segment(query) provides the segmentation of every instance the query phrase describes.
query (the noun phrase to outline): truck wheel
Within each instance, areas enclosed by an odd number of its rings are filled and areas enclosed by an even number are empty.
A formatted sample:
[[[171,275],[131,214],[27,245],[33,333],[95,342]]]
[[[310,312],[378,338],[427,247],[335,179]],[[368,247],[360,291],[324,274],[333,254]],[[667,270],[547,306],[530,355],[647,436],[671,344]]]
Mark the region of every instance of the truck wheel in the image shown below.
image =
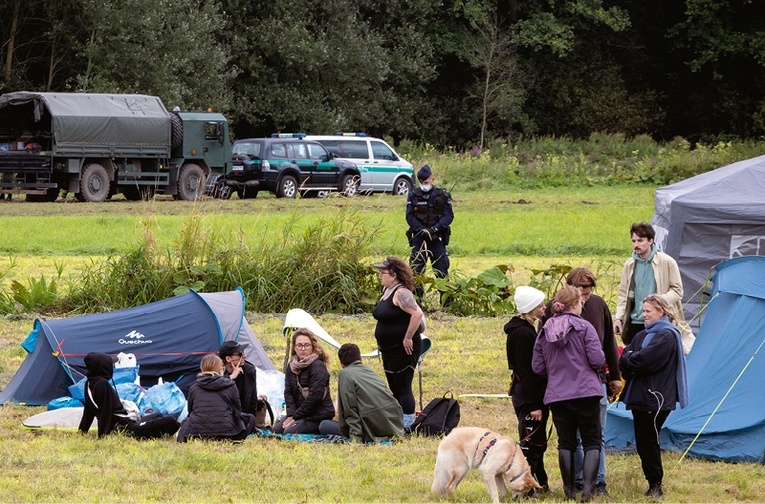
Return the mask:
[[[347,175],[343,177],[341,187],[342,194],[345,196],[353,196],[357,194],[359,185],[360,183],[360,179],[358,175]]]
[[[406,195],[412,190],[412,185],[410,181],[404,177],[400,177],[402,178],[397,179],[394,185],[392,195]]]
[[[80,182],[80,189],[79,194],[82,201],[93,202],[102,202],[106,200],[110,191],[110,182],[108,174],[106,170],[101,164],[96,163],[92,163],[85,166],[82,171]]]
[[[178,182],[178,193],[179,199],[190,201],[200,200],[204,192],[204,182],[205,174],[203,169],[195,163],[189,163],[182,166]]]
[[[220,199],[230,199],[232,194],[232,188],[223,181],[221,181],[215,187],[213,196]]]
[[[280,198],[295,198],[298,191],[297,181],[294,177],[289,175],[284,175],[279,183],[276,196]]]
[[[183,124],[179,116],[175,113],[171,113],[171,149],[174,150],[178,149],[182,145],[183,137]]]

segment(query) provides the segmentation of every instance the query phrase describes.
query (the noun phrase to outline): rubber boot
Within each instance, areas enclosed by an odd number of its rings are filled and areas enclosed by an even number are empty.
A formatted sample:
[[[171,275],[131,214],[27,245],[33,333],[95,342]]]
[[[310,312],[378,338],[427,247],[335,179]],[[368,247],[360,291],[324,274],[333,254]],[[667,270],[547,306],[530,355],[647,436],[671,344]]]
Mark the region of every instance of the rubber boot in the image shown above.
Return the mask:
[[[411,426],[414,421],[415,417],[415,414],[403,414],[403,425],[405,430],[408,430]]]
[[[559,464],[562,478],[565,497],[568,500],[574,500],[576,497],[575,485],[574,480],[575,476],[574,469],[575,471],[574,462],[574,452],[571,450],[558,449],[559,460]]]
[[[583,473],[583,491],[581,499],[581,502],[589,502],[593,495],[594,495],[597,475],[600,459],[600,449],[593,449],[585,452],[582,471]]]

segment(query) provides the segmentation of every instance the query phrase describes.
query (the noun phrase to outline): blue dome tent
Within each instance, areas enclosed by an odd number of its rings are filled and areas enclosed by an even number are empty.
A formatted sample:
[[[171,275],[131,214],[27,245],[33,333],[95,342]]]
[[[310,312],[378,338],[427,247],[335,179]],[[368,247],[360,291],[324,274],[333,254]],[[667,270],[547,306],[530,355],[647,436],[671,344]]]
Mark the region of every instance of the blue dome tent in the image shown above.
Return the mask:
[[[716,273],[713,277],[714,289],[695,343],[687,357],[689,392],[689,405],[670,414],[660,434],[662,448],[679,451],[690,456],[733,462],[754,462],[765,463],[765,404],[761,400],[761,392],[765,383],[765,256],[745,256],[722,262],[715,267]],[[625,410],[622,402],[609,409],[604,435],[608,449],[624,450],[635,443],[631,412]]]
[[[28,355],[10,382],[0,393],[0,404],[11,402],[33,405],[44,405],[53,399],[69,395],[68,387],[85,376],[84,356],[89,352],[96,351],[114,355],[122,352],[135,354],[140,371],[142,385],[152,385],[161,378],[165,381],[175,381],[185,394],[196,378],[201,359],[205,354],[216,352],[224,341],[235,340],[248,345],[247,360],[260,369],[275,370],[274,366],[244,318],[245,303],[243,291],[239,288],[233,291],[217,293],[199,293],[191,291],[179,296],[137,307],[111,312],[46,321],[37,319],[31,332],[22,344]]]

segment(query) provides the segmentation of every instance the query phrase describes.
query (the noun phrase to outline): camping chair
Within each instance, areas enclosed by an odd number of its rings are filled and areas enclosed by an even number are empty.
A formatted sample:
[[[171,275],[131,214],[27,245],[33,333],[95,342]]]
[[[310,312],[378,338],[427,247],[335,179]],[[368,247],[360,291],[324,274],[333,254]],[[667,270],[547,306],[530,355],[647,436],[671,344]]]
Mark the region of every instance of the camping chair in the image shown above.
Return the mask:
[[[328,334],[310,314],[301,309],[296,308],[291,310],[286,314],[283,330],[283,334],[286,339],[286,348],[283,368],[285,368],[289,360],[292,331],[298,328],[305,328],[310,330],[322,340],[336,349],[340,348],[341,344],[336,341],[332,336]],[[432,340],[423,334],[421,336],[422,340],[421,353],[417,365],[420,401],[420,410],[422,410],[422,363],[424,355],[432,348]],[[375,358],[380,357],[379,348],[369,353],[362,354],[362,357],[369,358]]]

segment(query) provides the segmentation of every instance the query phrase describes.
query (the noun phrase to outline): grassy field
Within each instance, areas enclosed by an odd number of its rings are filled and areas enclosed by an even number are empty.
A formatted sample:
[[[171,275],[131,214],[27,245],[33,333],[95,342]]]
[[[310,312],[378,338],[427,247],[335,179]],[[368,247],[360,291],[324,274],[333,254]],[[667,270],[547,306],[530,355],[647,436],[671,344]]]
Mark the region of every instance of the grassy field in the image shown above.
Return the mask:
[[[10,405],[0,408],[0,502],[205,502],[211,499],[232,502],[438,502],[429,492],[438,439],[408,438],[392,446],[315,445],[251,438],[240,444],[197,442],[179,445],[170,439],[142,442],[119,436],[98,441],[93,432],[85,437],[69,431],[30,431],[21,427],[20,421],[42,409]],[[186,218],[197,218],[226,233],[242,233],[250,240],[280,240],[287,224],[303,225],[322,213],[353,210],[381,229],[373,247],[378,255],[405,254],[403,199],[377,195],[362,198],[288,201],[261,196],[256,200],[209,201],[193,204],[171,201],[140,203],[120,201],[98,204],[0,202],[0,232],[3,236],[0,272],[15,264],[9,274],[15,278],[54,274],[57,264],[65,263],[64,274],[75,274],[79,264],[123,249],[141,237],[144,220],[156,220],[158,241],[172,241]],[[651,218],[653,187],[608,187],[455,193],[455,223],[451,250],[454,268],[473,274],[495,264],[513,264],[518,283],[528,277],[528,268],[560,263],[576,265],[621,261],[629,254],[628,227],[631,222]],[[422,367],[424,402],[451,390],[455,395],[476,393],[505,394],[510,378],[504,353],[504,318],[457,317],[438,313],[429,315],[428,333],[435,342]],[[729,464],[687,459],[680,462],[678,453],[664,453],[666,502],[761,502],[765,489],[764,467],[753,464]],[[650,502],[642,495],[647,487],[636,455],[615,455],[606,457],[610,497],[602,502]],[[509,398],[463,398],[461,425],[476,425],[515,436],[516,423]],[[33,314],[0,319],[0,388],[8,382],[25,356],[18,344],[32,328]],[[366,352],[374,347],[374,321],[369,314],[350,316],[323,314],[317,319],[339,342],[355,342]],[[282,362],[284,347],[281,332],[284,314],[247,313],[247,319],[277,366]],[[469,474],[451,502],[486,502],[489,498],[478,474]],[[546,458],[552,492],[539,500],[555,503],[563,499],[553,432]],[[602,294],[609,295],[614,279],[601,278]],[[381,374],[380,361],[371,360],[366,363]],[[340,367],[333,358],[333,376]]]

